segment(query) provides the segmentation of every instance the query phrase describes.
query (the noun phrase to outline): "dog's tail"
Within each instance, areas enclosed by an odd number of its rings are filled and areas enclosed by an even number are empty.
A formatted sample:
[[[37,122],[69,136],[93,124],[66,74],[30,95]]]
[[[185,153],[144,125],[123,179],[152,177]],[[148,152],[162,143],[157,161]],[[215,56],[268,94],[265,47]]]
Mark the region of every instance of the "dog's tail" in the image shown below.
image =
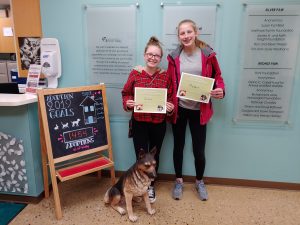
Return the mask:
[[[119,190],[114,186],[113,186],[107,190],[104,197],[104,203],[107,204],[111,204],[112,202],[116,203],[120,201],[121,197],[121,194]]]

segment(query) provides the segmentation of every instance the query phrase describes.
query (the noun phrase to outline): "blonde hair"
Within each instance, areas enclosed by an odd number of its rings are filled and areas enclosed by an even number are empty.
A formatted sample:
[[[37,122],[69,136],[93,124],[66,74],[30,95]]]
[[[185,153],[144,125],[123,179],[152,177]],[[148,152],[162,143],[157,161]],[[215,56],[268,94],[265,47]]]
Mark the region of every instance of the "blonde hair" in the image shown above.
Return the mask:
[[[145,53],[146,53],[149,47],[150,46],[154,46],[158,47],[161,51],[161,56],[163,56],[163,50],[161,46],[162,45],[160,41],[154,36],[150,37],[150,38],[147,44],[146,45],[144,52]]]
[[[198,34],[198,28],[196,24],[193,20],[189,19],[185,19],[181,21],[180,21],[178,25],[178,37],[179,35],[179,29],[182,24],[186,23],[190,23],[192,27],[196,34],[197,32]],[[200,46],[198,47],[203,48],[207,46],[208,45],[204,42],[198,39],[198,36],[197,38],[196,36],[195,41],[196,46]]]

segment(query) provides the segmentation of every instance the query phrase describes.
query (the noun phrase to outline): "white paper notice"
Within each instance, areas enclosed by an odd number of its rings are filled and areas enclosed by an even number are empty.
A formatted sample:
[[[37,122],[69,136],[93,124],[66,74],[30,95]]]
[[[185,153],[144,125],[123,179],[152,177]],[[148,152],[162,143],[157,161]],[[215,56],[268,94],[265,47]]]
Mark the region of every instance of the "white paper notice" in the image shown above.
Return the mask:
[[[13,36],[13,31],[12,27],[3,27],[3,35],[4,37],[8,37]]]
[[[25,91],[27,93],[36,94],[39,84],[39,80],[41,72],[41,67],[43,66],[39,65],[31,64],[28,71],[27,81]]]

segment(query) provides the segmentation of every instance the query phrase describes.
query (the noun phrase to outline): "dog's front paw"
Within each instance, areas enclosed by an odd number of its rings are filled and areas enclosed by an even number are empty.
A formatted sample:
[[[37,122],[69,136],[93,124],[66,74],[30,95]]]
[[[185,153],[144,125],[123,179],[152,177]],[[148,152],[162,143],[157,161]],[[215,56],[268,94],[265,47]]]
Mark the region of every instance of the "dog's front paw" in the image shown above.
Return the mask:
[[[126,214],[126,210],[119,206],[113,206],[112,204],[112,208],[118,212],[119,214],[124,215]]]
[[[118,211],[121,215],[125,215],[126,214],[126,210],[122,208],[121,207]]]
[[[149,212],[148,213],[151,215],[155,214],[156,210],[155,209],[151,209],[147,211]]]
[[[129,217],[130,221],[135,222],[137,221],[138,217],[136,215],[132,215],[130,216]]]

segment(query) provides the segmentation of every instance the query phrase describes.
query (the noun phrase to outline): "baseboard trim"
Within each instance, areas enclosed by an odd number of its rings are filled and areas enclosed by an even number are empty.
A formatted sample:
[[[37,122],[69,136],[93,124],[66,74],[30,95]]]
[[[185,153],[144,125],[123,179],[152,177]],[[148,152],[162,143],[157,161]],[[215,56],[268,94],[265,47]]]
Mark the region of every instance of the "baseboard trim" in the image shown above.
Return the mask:
[[[234,186],[244,187],[265,188],[274,189],[291,190],[300,190],[300,183],[296,183],[276,182],[270,181],[250,180],[242,179],[224,178],[208,177],[204,177],[204,180],[206,184],[213,184],[217,185]],[[174,181],[175,177],[174,174],[159,174],[157,180],[160,181]],[[195,176],[183,176],[184,181],[187,182],[194,182],[195,180]],[[104,177],[110,177],[110,173],[111,172],[103,170],[102,173]],[[125,171],[116,171],[116,175],[117,177],[121,176],[124,172]]]
[[[251,180],[241,179],[225,178],[207,177],[203,177],[206,184],[220,185],[229,186],[248,187],[259,188],[278,189],[285,190],[295,190],[300,191],[300,183],[295,183],[277,182],[269,181]],[[35,197],[29,196],[16,195],[6,194],[0,194],[0,201],[23,203],[30,204],[30,203],[35,204],[39,203],[44,197],[44,191],[39,196]],[[157,181],[169,181],[173,182],[175,177],[174,178],[174,174],[159,174]],[[184,182],[195,182],[195,176],[183,176]],[[110,177],[110,170],[101,170],[103,177]],[[115,171],[116,177],[120,177],[125,171]],[[98,174],[94,173],[91,175],[95,176]],[[52,189],[50,184],[49,188]]]
[[[0,201],[11,202],[18,203],[33,204],[37,204],[45,197],[44,192],[42,192],[39,196],[35,197],[31,196],[15,195],[7,194],[0,194]]]
[[[204,177],[205,181],[209,184],[227,185],[232,186],[252,187],[259,188],[282,189],[280,190],[300,190],[300,184],[298,183],[277,182],[269,181],[252,180],[240,179],[224,178]]]

